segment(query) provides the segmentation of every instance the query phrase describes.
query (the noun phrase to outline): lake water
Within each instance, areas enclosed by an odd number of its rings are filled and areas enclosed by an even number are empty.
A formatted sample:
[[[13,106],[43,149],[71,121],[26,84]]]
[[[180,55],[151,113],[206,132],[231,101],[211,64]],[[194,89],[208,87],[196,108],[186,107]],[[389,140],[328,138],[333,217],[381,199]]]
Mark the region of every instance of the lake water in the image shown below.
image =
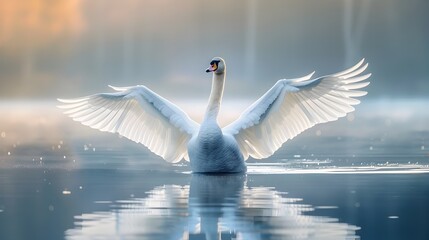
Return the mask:
[[[425,110],[429,105],[427,101],[414,101],[388,102],[378,101],[359,106],[358,112],[336,122],[314,127],[287,143],[274,156],[262,161],[248,160],[248,174],[230,175],[211,175],[191,174],[187,162],[171,165],[159,159],[143,147],[118,136],[89,129],[64,117],[48,103],[33,105],[18,103],[0,105],[3,115],[0,121],[0,239],[429,239],[429,124],[429,113]]]

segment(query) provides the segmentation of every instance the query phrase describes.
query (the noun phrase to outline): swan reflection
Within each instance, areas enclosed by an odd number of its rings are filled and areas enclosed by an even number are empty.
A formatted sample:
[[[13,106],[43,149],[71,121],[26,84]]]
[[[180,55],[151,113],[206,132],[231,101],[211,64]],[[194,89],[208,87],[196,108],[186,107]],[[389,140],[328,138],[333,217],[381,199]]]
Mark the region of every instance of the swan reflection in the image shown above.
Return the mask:
[[[268,239],[359,239],[355,232],[360,228],[344,223],[339,223],[337,219],[327,217],[311,216],[304,214],[314,210],[312,206],[299,203],[302,199],[286,197],[286,193],[279,192],[272,188],[264,187],[246,187],[246,175],[203,175],[193,174],[189,185],[182,186],[172,185],[158,186],[149,192],[147,197],[142,199],[138,198],[114,202],[109,212],[96,212],[75,216],[75,228],[66,231],[66,238],[71,239],[105,238],[136,239]]]

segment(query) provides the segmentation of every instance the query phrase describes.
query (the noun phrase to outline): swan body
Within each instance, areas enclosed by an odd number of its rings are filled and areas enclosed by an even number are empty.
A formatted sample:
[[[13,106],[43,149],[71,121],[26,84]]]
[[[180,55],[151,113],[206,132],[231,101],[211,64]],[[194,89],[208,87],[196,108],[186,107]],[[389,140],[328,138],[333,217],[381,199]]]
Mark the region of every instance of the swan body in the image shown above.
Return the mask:
[[[241,154],[237,141],[229,134],[224,134],[216,122],[210,121],[206,121],[201,124],[200,129],[197,135],[191,138],[188,144],[188,152],[191,160],[190,164],[193,172],[242,172],[246,171],[243,155]]]
[[[189,161],[193,172],[209,173],[222,172],[246,172],[245,160],[251,157],[258,159],[267,158],[280,148],[283,143],[316,124],[336,120],[355,110],[352,106],[361,103],[356,98],[367,94],[360,89],[367,86],[370,82],[364,82],[371,74],[362,75],[368,65],[363,59],[355,66],[338,73],[311,79],[314,72],[301,78],[279,80],[275,85],[253,104],[235,121],[222,129],[219,125],[217,119],[223,95],[225,80],[226,66],[223,58],[215,57],[206,72],[213,72],[212,87],[206,112],[201,124],[197,123],[178,107],[144,86],[124,87],[111,87],[116,93],[102,93],[75,99],[57,99],[64,104],[59,106],[74,120],[93,128],[119,134],[144,145],[168,162],[178,162],[183,159]]]

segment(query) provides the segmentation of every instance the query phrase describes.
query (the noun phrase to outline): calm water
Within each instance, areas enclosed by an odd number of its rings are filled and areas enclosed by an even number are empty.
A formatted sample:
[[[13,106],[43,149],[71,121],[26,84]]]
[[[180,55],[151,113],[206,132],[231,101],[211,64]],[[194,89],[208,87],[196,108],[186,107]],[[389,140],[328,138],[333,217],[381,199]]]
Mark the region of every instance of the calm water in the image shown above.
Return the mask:
[[[147,239],[219,239],[275,239],[427,239],[429,232],[428,226],[429,174],[362,174],[250,175],[192,175],[170,172],[161,172],[122,170],[52,170],[16,169],[1,171],[1,210],[0,221],[1,239],[86,239],[90,238]]]
[[[429,114],[417,110],[427,105],[425,101],[408,105],[399,103],[393,111],[384,111],[384,104],[363,106],[358,115],[351,115],[333,124],[327,124],[311,129],[288,143],[272,157],[263,161],[249,161],[249,172],[245,175],[203,175],[191,174],[186,162],[175,165],[165,163],[139,145],[113,135],[91,130],[69,121],[48,107],[37,110],[25,108],[13,111],[3,106],[9,113],[9,118],[0,119],[0,239],[429,239],[429,229]]]

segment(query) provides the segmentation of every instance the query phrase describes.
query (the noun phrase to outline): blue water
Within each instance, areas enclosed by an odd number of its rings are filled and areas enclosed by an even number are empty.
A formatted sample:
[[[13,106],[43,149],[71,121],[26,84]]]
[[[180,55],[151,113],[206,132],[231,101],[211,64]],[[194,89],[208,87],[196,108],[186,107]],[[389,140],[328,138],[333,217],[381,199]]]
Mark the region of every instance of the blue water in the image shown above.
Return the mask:
[[[52,170],[16,169],[11,171],[1,170],[0,223],[1,239],[86,239],[90,238],[161,239],[177,239],[204,236],[210,240],[221,234],[223,239],[239,238],[249,239],[359,239],[427,239],[429,232],[428,226],[429,174],[370,174],[343,174],[335,175],[325,174],[287,175],[217,175],[213,176],[193,175],[170,172],[119,170]]]
[[[10,111],[9,118],[0,119],[0,239],[429,239],[429,229],[429,114],[419,110],[426,102],[399,105],[392,112],[385,111],[385,104],[362,107],[359,112],[337,122],[315,127],[287,143],[272,157],[263,161],[249,160],[247,175],[194,175],[186,162],[171,165],[161,160],[139,145],[117,136],[88,129],[68,120],[48,107],[37,111],[25,109]]]

